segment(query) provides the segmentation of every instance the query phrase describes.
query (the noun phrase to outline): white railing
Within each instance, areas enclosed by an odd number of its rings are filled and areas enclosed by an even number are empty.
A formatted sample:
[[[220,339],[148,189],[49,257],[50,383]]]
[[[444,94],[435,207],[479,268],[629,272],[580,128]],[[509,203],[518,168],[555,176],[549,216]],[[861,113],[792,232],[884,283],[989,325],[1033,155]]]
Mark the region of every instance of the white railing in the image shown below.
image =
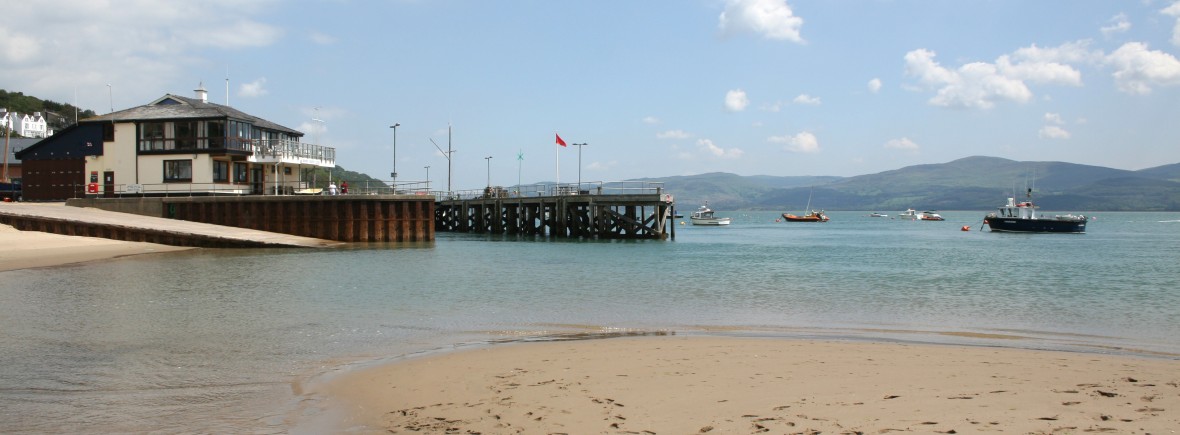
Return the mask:
[[[261,163],[285,163],[304,164],[329,167],[335,167],[335,148],[288,140],[252,140],[251,145],[252,154],[251,161]]]

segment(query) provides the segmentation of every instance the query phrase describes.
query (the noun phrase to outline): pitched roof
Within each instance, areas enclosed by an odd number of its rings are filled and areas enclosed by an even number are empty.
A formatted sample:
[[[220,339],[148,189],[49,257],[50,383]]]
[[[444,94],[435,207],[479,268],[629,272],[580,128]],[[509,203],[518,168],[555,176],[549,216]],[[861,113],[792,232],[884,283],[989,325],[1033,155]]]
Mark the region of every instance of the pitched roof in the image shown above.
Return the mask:
[[[248,121],[257,127],[284,132],[297,136],[304,136],[302,132],[275,123],[246,113],[231,107],[171,94],[166,95],[148,104],[81,120],[78,122],[144,121],[161,120],[227,118]]]

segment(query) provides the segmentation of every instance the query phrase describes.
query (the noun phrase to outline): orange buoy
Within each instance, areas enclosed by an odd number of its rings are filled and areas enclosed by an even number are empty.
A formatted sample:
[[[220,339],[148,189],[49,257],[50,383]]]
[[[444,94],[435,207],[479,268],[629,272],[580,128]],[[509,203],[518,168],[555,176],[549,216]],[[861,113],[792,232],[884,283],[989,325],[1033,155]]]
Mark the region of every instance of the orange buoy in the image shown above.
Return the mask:
[[[965,225],[961,227],[961,231],[970,231],[970,227],[969,225]]]

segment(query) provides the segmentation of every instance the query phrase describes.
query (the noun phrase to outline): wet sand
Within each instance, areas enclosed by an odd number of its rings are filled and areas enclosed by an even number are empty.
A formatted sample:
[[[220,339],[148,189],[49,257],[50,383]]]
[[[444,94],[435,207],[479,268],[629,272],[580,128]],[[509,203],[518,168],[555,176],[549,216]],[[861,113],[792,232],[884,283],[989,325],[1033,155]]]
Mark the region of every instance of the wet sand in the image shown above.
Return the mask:
[[[130,242],[99,238],[60,235],[35,231],[21,231],[7,225],[0,225],[0,271],[54,266],[100,260],[107,260],[124,256],[185,250],[190,248],[139,242]]]
[[[1173,433],[1180,425],[1180,360],[1001,348],[869,342],[810,341],[783,339],[667,336],[501,345],[412,359],[342,374],[311,390],[340,422],[340,429],[358,433],[626,433],[630,434],[751,433],[965,433],[988,432],[1027,433]]]

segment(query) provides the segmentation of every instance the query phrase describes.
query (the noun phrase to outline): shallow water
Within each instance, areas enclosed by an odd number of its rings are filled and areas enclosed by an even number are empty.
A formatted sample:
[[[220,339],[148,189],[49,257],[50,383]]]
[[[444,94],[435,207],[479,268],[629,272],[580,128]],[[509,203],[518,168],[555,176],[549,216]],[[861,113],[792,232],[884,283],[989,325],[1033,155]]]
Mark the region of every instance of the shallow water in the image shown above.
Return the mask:
[[[315,410],[300,406],[301,383],[352,364],[474,343],[561,334],[631,331],[668,331],[681,334],[741,334],[918,341],[1105,352],[1180,354],[1180,213],[1097,213],[1086,234],[1003,234],[978,231],[983,212],[944,212],[945,222],[917,222],[867,217],[867,213],[833,212],[831,223],[775,223],[776,213],[734,213],[731,227],[677,226],[675,241],[577,241],[440,233],[434,243],[359,246],[335,250],[196,250],[61,267],[0,272],[0,432],[286,432]]]

